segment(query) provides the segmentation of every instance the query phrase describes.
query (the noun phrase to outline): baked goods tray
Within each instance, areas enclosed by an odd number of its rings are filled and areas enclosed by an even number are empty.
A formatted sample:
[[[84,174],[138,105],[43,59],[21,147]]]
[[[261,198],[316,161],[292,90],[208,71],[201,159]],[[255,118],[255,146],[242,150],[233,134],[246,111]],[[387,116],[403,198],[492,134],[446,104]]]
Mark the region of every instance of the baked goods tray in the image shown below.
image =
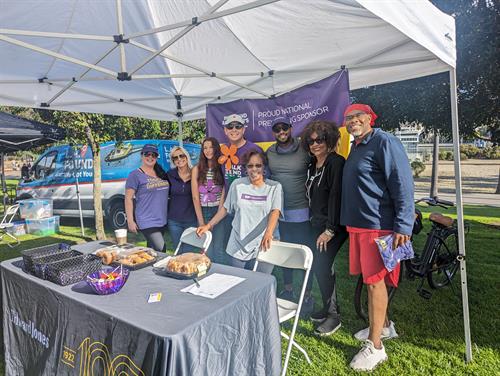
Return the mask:
[[[153,273],[160,275],[170,277],[177,279],[194,279],[195,281],[206,275],[209,272],[211,265],[203,271],[194,273],[187,274],[170,271],[166,269],[166,265],[167,265],[172,256],[168,256],[153,264]]]
[[[139,270],[152,265],[159,260],[164,257],[163,254],[157,252],[149,248],[143,247],[137,247],[133,245],[127,244],[125,246],[121,246],[115,245],[99,249],[93,253],[96,254],[100,251],[112,251],[116,252],[119,258],[124,258],[131,255],[141,252],[146,252],[153,257],[153,259],[140,263],[132,265],[124,263],[118,261],[114,261],[109,264],[102,262],[106,265],[117,267],[122,266],[127,269],[131,271]]]

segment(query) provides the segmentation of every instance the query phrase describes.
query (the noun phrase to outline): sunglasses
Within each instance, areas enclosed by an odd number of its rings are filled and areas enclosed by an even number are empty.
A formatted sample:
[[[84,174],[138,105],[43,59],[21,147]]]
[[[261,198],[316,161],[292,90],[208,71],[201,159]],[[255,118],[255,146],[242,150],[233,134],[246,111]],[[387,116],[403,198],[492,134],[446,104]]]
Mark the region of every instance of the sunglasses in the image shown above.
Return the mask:
[[[229,130],[235,129],[240,130],[245,126],[242,124],[236,123],[238,124],[229,124],[225,125],[225,128]]]
[[[145,157],[147,157],[158,158],[158,154],[153,152],[146,152],[141,154]]]
[[[314,139],[310,138],[307,139],[307,144],[310,146],[314,145],[315,143],[319,145],[325,143],[326,139],[325,137],[318,137]]]
[[[246,165],[247,170],[248,169],[252,169],[254,168],[261,169],[263,166],[263,164],[250,164]]]
[[[346,116],[345,119],[346,122],[350,121],[356,118],[358,119],[363,115],[367,115],[363,112],[361,113],[359,113],[351,115]]]
[[[275,124],[272,128],[272,130],[274,133],[278,133],[282,131],[288,131],[291,127],[291,125],[284,123],[277,123],[279,124]]]
[[[172,156],[172,161],[174,161],[174,162],[181,159],[185,159],[187,158],[186,155],[182,154],[176,156]]]

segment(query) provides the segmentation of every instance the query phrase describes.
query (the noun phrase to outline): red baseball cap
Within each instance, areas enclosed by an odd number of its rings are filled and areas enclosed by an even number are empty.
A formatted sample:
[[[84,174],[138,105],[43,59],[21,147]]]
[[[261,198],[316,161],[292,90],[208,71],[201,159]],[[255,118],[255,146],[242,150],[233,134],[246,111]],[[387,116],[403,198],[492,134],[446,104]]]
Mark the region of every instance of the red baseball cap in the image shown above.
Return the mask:
[[[371,120],[370,125],[373,126],[375,122],[375,121],[378,117],[374,112],[370,106],[365,104],[352,104],[348,106],[344,112],[344,117],[349,113],[353,111],[360,111],[365,113],[371,115]]]

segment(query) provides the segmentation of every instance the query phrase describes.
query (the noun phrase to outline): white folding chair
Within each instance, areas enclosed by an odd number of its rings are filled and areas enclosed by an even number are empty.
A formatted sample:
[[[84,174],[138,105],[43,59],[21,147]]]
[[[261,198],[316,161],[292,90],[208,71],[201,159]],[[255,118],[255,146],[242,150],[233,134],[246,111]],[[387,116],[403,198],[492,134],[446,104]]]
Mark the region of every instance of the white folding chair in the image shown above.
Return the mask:
[[[17,237],[7,231],[7,228],[13,227],[12,221],[17,213],[19,208],[19,204],[14,204],[16,205],[9,206],[5,212],[4,216],[0,224],[0,241],[3,240],[4,236],[7,236],[15,240],[16,244],[7,243],[8,246],[12,248],[20,244],[20,242]]]
[[[209,247],[211,243],[212,239],[212,234],[209,230],[200,237],[196,233],[197,228],[193,227],[185,229],[182,234],[178,245],[173,255],[177,255],[177,254],[181,248],[182,244],[187,244],[201,249],[201,253],[205,253]]]
[[[257,270],[258,262],[263,262],[282,267],[294,269],[301,269],[305,271],[305,274],[298,303],[278,298],[277,301],[280,324],[294,317],[292,329],[290,336],[281,331],[281,335],[289,341],[284,364],[281,376],[286,375],[287,369],[292,347],[292,345],[302,352],[309,364],[311,363],[310,359],[306,351],[294,341],[295,334],[299,318],[304,296],[308,278],[312,267],[313,255],[311,250],[307,246],[296,244],[276,241],[272,241],[270,249],[264,252],[259,252],[255,263],[254,270]]]

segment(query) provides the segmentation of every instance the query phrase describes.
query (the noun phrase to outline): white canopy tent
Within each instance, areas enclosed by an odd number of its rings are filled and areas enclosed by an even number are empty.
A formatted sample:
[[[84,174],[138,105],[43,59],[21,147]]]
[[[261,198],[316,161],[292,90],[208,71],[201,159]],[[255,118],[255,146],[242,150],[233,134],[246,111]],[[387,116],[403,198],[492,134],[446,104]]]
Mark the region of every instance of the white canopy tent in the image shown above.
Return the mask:
[[[441,12],[426,0],[400,1],[338,0],[102,0],[98,1],[86,0],[0,0],[0,104],[4,105],[99,113],[167,120],[204,118],[206,104],[245,98],[270,98],[326,77],[344,67],[348,69],[351,89],[409,79],[449,71],[450,75],[459,240],[463,309],[467,361],[472,360],[469,320],[465,257],[455,68],[456,64],[455,25],[453,18]]]

